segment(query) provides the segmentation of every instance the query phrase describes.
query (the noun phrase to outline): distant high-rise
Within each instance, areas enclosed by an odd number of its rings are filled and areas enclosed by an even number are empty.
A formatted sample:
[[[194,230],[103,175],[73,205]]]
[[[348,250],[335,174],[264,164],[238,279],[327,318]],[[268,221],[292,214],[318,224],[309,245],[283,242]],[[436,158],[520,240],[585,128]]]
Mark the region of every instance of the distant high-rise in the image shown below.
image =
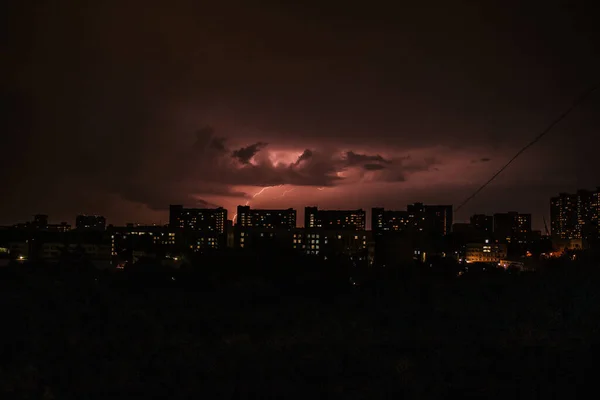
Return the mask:
[[[240,206],[237,207],[237,215],[236,226],[240,227],[249,228],[283,229],[292,229],[296,227],[296,210],[291,208],[287,209],[252,209],[248,206]]]
[[[580,190],[575,194],[561,193],[556,197],[551,198],[550,204],[551,208],[551,233],[553,237],[560,239],[598,239],[600,235],[599,225],[600,217],[600,188],[594,191]]]
[[[373,208],[371,218],[371,228],[375,233],[392,232],[403,232],[407,231],[415,233],[431,234],[441,236],[447,235],[451,232],[453,223],[453,207],[450,205],[425,205],[422,203],[407,204],[407,210],[388,210],[381,208]]]
[[[510,212],[506,213],[498,213],[494,214],[494,235],[497,240],[509,242],[507,243],[521,242],[525,241],[527,237],[531,234],[532,229],[531,220],[531,214],[521,214],[517,212]]]
[[[401,232],[406,231],[410,223],[409,215],[408,211],[398,210],[386,210],[383,208],[372,208],[371,219],[371,230],[376,233],[385,232]]]
[[[494,227],[494,220],[493,216],[489,215],[481,214],[476,214],[470,217],[470,224],[475,231],[479,233],[492,235]]]
[[[429,219],[429,229],[432,229],[433,234],[438,234],[447,235],[451,233],[453,222],[453,207],[450,205],[426,205],[425,210],[426,220]]]
[[[185,208],[181,205],[170,205],[169,226],[172,229],[182,229],[188,231],[223,234],[225,230],[227,218],[227,210],[221,207],[212,209],[206,208]]]
[[[76,230],[95,231],[104,231],[106,228],[106,220],[103,216],[95,215],[78,215],[76,218]]]
[[[71,230],[71,225],[66,223],[67,222],[62,222],[59,224],[48,224],[47,229],[51,232],[67,232]]]
[[[355,210],[320,210],[316,207],[305,207],[305,228],[313,228],[339,230],[365,230],[366,222],[366,215],[365,211],[361,209]]]
[[[408,216],[412,221],[412,225],[415,230],[437,235],[446,235],[451,232],[453,223],[453,207],[450,205],[425,205],[422,203],[415,203],[407,206]]]
[[[32,226],[34,229],[41,230],[46,230],[48,227],[48,215],[42,214],[38,214],[36,215],[35,215],[33,220],[32,222]]]

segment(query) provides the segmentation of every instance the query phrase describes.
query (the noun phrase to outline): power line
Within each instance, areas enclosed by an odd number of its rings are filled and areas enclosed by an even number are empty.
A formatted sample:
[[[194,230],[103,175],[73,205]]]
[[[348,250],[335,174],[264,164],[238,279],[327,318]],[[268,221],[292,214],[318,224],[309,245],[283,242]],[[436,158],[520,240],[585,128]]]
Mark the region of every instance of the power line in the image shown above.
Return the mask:
[[[516,153],[510,160],[487,181],[472,194],[468,197],[459,205],[455,208],[454,212],[458,211],[484,189],[525,151],[539,141],[559,123],[564,119],[576,108],[582,103],[595,91],[600,87],[600,84],[596,84],[581,95],[571,104],[571,106],[562,113],[545,129],[530,142]]]

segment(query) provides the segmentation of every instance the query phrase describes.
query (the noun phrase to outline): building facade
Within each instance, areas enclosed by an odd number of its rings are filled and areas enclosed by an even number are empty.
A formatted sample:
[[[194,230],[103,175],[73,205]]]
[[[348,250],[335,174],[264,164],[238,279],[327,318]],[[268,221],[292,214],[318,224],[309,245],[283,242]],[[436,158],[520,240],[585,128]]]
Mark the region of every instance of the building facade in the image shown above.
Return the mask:
[[[506,213],[498,213],[494,214],[494,235],[497,240],[504,243],[525,243],[531,234],[532,230],[531,214],[521,214],[517,212],[510,212]]]
[[[361,209],[355,210],[320,210],[316,207],[305,207],[305,228],[310,229],[341,230],[361,231],[366,229],[366,215],[365,211]]]
[[[450,205],[426,205],[422,203],[407,204],[407,210],[388,210],[381,208],[373,208],[371,218],[371,228],[375,233],[396,232],[403,232],[420,233],[430,235],[444,236],[450,234],[452,230],[453,220],[453,207]]]
[[[113,256],[124,256],[124,258],[130,258],[131,252],[136,251],[143,251],[152,254],[169,253],[178,250],[176,246],[176,232],[167,226],[152,225],[148,226],[133,224],[129,224],[124,227],[111,227],[109,231],[111,239],[111,252]]]
[[[597,241],[600,237],[600,230],[599,226],[600,216],[600,187],[594,191],[580,190],[573,194],[566,193],[562,193],[550,199],[551,221],[551,234],[554,239],[570,240],[573,239],[584,239],[592,242]]]
[[[492,235],[494,231],[494,220],[493,216],[489,215],[481,214],[476,214],[470,217],[470,224],[475,231],[482,234],[488,235]]]
[[[287,209],[253,209],[248,206],[238,206],[237,210],[236,227],[243,228],[277,229],[292,229],[296,228],[296,210],[291,208]]]
[[[465,261],[468,263],[498,263],[507,257],[507,245],[500,243],[488,243],[471,243],[467,244],[465,252]]]
[[[76,229],[82,231],[104,231],[106,228],[106,221],[105,217],[97,215],[78,215],[76,218]]]
[[[227,210],[221,207],[212,209],[206,208],[186,208],[181,205],[170,205],[169,228],[180,230],[202,232],[210,232],[218,234],[224,234],[227,220]]]
[[[371,229],[375,234],[389,232],[403,232],[407,230],[411,222],[408,211],[385,210],[384,208],[372,208],[371,219]]]

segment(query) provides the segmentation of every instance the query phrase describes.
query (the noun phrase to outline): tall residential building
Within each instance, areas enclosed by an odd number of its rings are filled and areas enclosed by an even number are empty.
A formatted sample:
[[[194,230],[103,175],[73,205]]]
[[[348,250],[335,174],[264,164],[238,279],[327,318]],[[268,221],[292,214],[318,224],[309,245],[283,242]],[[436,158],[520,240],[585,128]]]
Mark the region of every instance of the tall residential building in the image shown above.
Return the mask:
[[[33,229],[40,230],[46,230],[48,227],[48,215],[40,214],[36,214],[38,215],[35,215],[31,225]]]
[[[316,207],[305,207],[305,228],[314,228],[332,230],[365,230],[366,224],[366,215],[365,211],[361,209],[355,210],[320,210]]]
[[[186,231],[213,233],[221,234],[225,233],[225,229],[227,218],[227,210],[221,207],[212,209],[204,208],[185,208],[181,205],[170,205],[169,226],[172,229],[182,229]]]
[[[600,219],[600,187],[594,191],[580,190],[573,194],[561,193],[556,197],[551,198],[551,233],[554,238],[563,239],[585,239],[589,240],[598,239],[600,235],[599,223]]]
[[[104,231],[106,228],[106,220],[103,216],[95,215],[78,215],[76,218],[76,229],[82,231]]]
[[[451,232],[453,223],[453,207],[450,205],[425,205],[422,203],[415,203],[407,206],[408,216],[413,222],[412,224],[414,229],[427,233],[438,235],[446,235]]]
[[[453,222],[453,209],[452,205],[426,205],[425,210],[426,220],[429,219],[429,227],[433,233],[438,234],[447,235],[451,233]]]
[[[409,215],[408,211],[385,210],[384,208],[372,208],[371,217],[371,230],[376,233],[387,232],[402,232],[407,230],[410,223]]]
[[[248,206],[240,206],[237,207],[237,215],[236,226],[246,228],[286,229],[292,229],[296,227],[296,210],[291,208],[287,209],[275,209],[271,210],[265,209],[252,209]]]
[[[53,232],[67,232],[71,230],[71,225],[66,223],[67,222],[62,222],[59,224],[48,224],[47,229],[48,231]]]
[[[507,213],[498,213],[494,214],[494,235],[497,240],[509,242],[507,243],[524,242],[530,236],[532,229],[531,214],[521,214],[517,212],[509,212]]]
[[[407,204],[407,210],[386,210],[382,208],[373,208],[371,218],[372,223],[371,228],[375,233],[394,232],[421,232],[427,234],[432,234],[442,236],[449,234],[451,232],[453,223],[453,207],[450,205],[425,205],[422,203]]]
[[[470,217],[470,224],[475,231],[482,234],[487,234],[492,235],[494,228],[494,220],[493,216],[489,215],[481,214],[476,214]]]

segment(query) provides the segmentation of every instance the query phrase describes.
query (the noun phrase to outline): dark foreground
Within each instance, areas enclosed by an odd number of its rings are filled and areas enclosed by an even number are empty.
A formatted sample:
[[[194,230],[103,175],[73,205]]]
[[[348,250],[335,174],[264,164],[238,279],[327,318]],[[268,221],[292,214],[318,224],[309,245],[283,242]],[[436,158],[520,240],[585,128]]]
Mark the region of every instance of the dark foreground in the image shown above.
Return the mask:
[[[324,285],[312,283],[279,285],[257,280],[215,288],[188,280],[185,284],[135,284],[107,275],[62,278],[46,274],[2,272],[0,300],[1,312],[0,397],[41,399],[194,398],[236,399],[241,398],[392,398],[397,395],[422,398],[571,398],[584,395],[584,384],[596,380],[594,368],[599,362],[593,352],[600,335],[600,280],[597,272],[585,271],[512,276],[500,275],[447,279],[413,278],[387,283]]]

